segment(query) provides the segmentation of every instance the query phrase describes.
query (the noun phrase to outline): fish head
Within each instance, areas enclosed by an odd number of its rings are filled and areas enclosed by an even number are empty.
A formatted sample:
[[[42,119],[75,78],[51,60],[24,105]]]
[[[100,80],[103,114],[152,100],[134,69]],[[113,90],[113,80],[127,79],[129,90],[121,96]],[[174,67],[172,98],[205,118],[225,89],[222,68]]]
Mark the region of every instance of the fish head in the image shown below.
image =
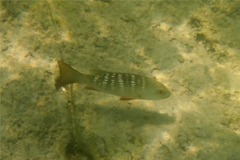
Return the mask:
[[[159,83],[153,92],[154,92],[154,93],[156,97],[156,98],[163,99],[168,98],[171,94],[167,87],[160,83]]]
[[[142,89],[141,95],[142,99],[155,100],[159,100],[163,99],[168,98],[171,94],[167,87],[163,85],[163,84],[153,80],[151,80],[151,82],[150,80],[143,91]]]

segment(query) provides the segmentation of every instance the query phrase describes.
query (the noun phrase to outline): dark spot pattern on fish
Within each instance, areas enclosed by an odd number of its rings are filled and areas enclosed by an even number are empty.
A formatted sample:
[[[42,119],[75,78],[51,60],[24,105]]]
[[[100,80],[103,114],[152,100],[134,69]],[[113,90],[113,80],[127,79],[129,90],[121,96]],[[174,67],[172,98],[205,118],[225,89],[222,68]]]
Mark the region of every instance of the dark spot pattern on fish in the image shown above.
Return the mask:
[[[104,73],[98,74],[93,77],[93,84],[103,88],[109,87],[112,90],[117,89],[124,90],[125,88],[129,88],[132,90],[133,90],[140,87],[140,88],[144,89],[145,85],[145,81],[144,77],[143,77],[139,75],[130,74],[124,73],[109,73],[108,72]]]

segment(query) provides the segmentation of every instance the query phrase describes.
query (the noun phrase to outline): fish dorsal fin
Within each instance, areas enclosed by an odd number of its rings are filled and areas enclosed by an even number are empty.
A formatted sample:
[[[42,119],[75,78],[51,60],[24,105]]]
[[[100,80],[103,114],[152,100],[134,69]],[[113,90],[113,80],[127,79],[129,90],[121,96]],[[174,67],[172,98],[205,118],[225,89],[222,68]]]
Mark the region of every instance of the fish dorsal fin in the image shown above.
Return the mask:
[[[120,97],[119,101],[120,100],[123,101],[127,101],[134,100],[136,98],[126,97]]]
[[[95,70],[90,70],[90,73],[93,74],[102,74],[107,72],[108,71],[99,70],[93,69]]]

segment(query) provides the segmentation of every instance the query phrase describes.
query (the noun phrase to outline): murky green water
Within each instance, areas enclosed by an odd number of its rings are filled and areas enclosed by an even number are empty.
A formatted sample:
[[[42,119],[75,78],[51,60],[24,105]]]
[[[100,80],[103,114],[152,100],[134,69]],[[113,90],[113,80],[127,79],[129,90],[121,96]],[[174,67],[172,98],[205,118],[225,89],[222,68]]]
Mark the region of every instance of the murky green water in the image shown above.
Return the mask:
[[[104,0],[64,1],[44,0],[42,1],[0,1],[0,38],[1,108],[0,151],[1,159],[27,159],[52,160],[56,159],[73,160],[81,159],[86,160],[172,160],[204,160],[208,159],[239,160],[240,140],[240,36],[239,28],[240,24],[240,1],[184,1],[164,0],[140,1],[134,0],[128,1]],[[171,92],[171,97],[157,101],[142,100],[120,101],[118,96],[85,89],[83,85],[75,84],[56,91],[55,86],[55,80],[59,75],[57,60],[61,60],[69,64],[82,73],[87,73],[93,70],[101,70],[132,73],[153,77],[168,88]]]

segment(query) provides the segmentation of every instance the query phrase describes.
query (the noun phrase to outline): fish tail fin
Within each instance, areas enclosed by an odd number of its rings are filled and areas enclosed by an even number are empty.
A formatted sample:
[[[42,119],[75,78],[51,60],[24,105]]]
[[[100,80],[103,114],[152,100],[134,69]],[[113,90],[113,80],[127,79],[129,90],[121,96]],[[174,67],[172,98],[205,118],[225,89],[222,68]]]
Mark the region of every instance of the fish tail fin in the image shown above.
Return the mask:
[[[69,65],[59,60],[57,61],[59,68],[59,72],[60,74],[58,78],[56,79],[55,84],[56,89],[58,89],[64,86],[69,84],[76,83],[86,82],[87,78],[86,75],[83,74],[74,69]]]

